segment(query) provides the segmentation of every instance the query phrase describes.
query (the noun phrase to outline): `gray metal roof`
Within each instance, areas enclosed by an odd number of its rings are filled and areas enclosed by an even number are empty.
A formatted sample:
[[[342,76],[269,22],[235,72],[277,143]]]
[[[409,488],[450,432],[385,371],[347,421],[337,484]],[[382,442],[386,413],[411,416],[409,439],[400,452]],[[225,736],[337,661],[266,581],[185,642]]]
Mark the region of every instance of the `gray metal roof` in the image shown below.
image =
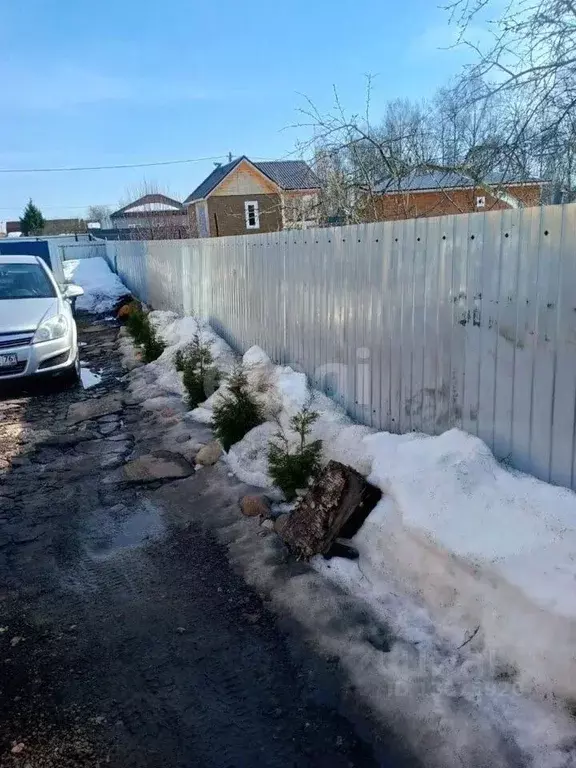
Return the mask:
[[[478,186],[478,183],[471,178],[461,173],[450,171],[430,171],[426,172],[415,172],[410,174],[402,179],[387,179],[376,185],[375,192],[384,193],[393,193],[399,191],[411,191],[441,189],[468,188]],[[484,177],[483,182],[488,185],[515,184],[524,184],[529,183],[540,184],[545,182],[536,178],[525,176],[514,176],[504,173],[496,172],[488,174]]]
[[[297,160],[273,161],[253,163],[257,168],[270,178],[284,190],[317,189],[321,184],[318,179],[306,162]]]
[[[286,190],[315,189],[319,187],[319,181],[305,161],[294,160],[255,162],[250,161],[246,156],[242,156],[229,163],[215,168],[211,173],[191,194],[184,202],[184,205],[205,198],[243,159],[248,161],[280,187]]]

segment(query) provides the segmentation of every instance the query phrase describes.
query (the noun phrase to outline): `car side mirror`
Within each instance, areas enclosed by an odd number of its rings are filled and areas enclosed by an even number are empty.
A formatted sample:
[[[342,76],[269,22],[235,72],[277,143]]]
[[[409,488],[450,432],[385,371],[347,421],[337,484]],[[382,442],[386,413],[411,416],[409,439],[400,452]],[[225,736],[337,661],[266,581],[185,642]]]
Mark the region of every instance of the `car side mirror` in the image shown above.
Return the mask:
[[[69,299],[73,299],[83,295],[85,290],[82,287],[75,284],[68,284],[64,287],[63,294],[64,298]]]

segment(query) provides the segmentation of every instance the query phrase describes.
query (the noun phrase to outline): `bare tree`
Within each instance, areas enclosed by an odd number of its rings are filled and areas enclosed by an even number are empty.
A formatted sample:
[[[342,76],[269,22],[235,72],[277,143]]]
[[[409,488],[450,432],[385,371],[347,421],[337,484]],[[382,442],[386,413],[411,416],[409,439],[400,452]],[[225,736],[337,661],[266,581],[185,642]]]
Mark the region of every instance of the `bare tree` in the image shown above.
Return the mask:
[[[109,206],[105,205],[93,205],[88,207],[86,215],[87,221],[100,223],[102,227],[106,227],[110,225],[110,218],[111,210]]]
[[[311,133],[311,138],[300,144],[300,151],[312,156],[312,165],[322,184],[322,207],[324,216],[329,219],[333,217],[345,223],[351,223],[376,216],[377,193],[382,181],[391,185],[399,182],[414,166],[430,164],[429,147],[426,139],[424,107],[407,101],[392,102],[388,107],[383,120],[374,127],[371,117],[371,98],[372,80],[368,77],[367,82],[365,111],[361,114],[348,113],[342,104],[336,90],[334,94],[334,107],[323,114],[309,98],[300,112],[303,120],[296,126]]]
[[[469,93],[464,103],[471,104],[502,97],[508,106],[501,117],[501,138],[509,157],[516,162],[520,156],[530,167],[555,179],[566,195],[571,195],[575,186],[574,169],[574,147],[576,115],[576,2],[572,0],[510,0],[503,6],[496,0],[455,0],[447,6],[452,22],[458,26],[461,44],[468,46],[474,52],[474,61],[467,69],[458,89],[460,96],[472,81],[483,81],[484,92],[474,95]],[[472,24],[493,14],[494,20],[488,24],[489,38],[480,43],[472,39]]]
[[[482,81],[459,86],[458,90],[442,88],[431,102],[392,101],[386,105],[382,119],[374,125],[370,114],[371,82],[369,78],[366,97],[366,110],[361,114],[348,114],[336,93],[333,110],[322,114],[309,99],[300,113],[307,119],[298,125],[312,132],[312,137],[300,149],[310,151],[313,157],[312,164],[322,183],[322,219],[329,224],[331,220],[346,223],[380,218],[383,193],[396,193],[396,205],[405,205],[404,216],[414,216],[414,207],[401,192],[406,187],[404,183],[412,174],[433,171],[439,172],[436,178],[450,180],[449,171],[464,174],[474,184],[488,192],[497,200],[503,192],[502,185],[488,180],[495,170],[501,171],[498,177],[504,182],[519,171],[522,160],[517,151],[513,165],[500,121],[500,98],[496,96],[489,100],[475,102],[471,95],[488,91]],[[449,184],[443,191],[444,197],[453,198]],[[471,98],[465,103],[462,98],[463,90]]]

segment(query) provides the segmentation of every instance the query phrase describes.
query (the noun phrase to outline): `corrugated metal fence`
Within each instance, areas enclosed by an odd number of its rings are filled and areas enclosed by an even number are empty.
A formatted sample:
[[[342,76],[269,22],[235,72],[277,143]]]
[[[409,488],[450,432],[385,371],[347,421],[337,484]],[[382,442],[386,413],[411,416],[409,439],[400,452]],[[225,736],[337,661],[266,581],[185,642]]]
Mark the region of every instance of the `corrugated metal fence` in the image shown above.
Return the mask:
[[[70,260],[94,258],[99,256],[105,258],[106,256],[106,241],[97,241],[81,240],[83,241],[66,243],[58,245],[62,261]]]
[[[276,362],[299,366],[315,384],[339,401],[354,418],[369,425],[395,432],[419,430],[435,435],[455,425],[481,437],[500,458],[508,458],[513,466],[559,484],[575,488],[576,300],[576,205],[569,205],[322,229],[204,240],[108,243],[109,260],[132,291],[154,307],[208,316],[216,330],[240,351],[259,343]]]

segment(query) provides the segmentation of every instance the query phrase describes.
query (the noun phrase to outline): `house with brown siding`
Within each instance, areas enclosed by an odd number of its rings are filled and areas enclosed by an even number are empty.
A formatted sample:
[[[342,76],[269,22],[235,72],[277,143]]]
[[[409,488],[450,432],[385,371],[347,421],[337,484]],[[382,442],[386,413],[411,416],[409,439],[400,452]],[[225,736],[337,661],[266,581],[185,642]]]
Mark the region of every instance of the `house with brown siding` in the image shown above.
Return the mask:
[[[253,162],[244,155],[225,165],[218,165],[184,202],[189,214],[191,231],[199,237],[210,237],[278,231],[289,228],[306,228],[317,224],[318,216],[319,182],[307,164],[300,160]]]
[[[489,174],[481,184],[460,173],[434,171],[422,173],[413,173],[400,180],[387,180],[377,186],[367,205],[366,217],[377,221],[404,219],[478,212],[511,208],[538,206],[544,202],[544,191],[549,183],[533,178],[515,178],[501,174]]]

